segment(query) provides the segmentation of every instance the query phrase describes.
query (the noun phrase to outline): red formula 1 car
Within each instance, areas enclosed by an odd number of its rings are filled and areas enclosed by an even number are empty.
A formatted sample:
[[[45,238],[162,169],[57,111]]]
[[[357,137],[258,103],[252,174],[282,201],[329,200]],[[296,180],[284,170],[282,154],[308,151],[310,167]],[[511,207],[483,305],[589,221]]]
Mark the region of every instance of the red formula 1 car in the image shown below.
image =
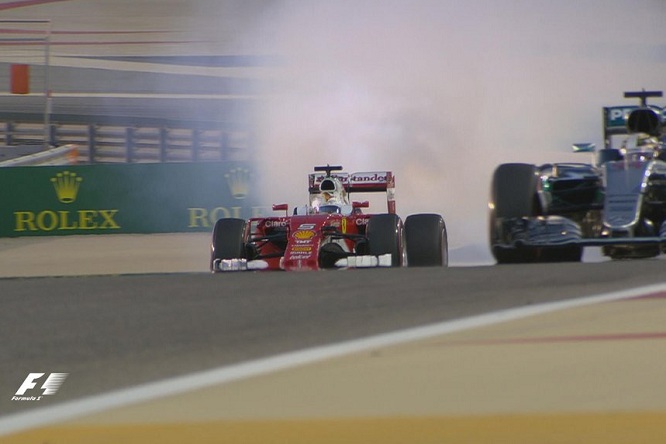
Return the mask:
[[[314,270],[340,268],[418,266],[448,266],[448,246],[445,222],[439,214],[417,214],[408,216],[404,223],[395,212],[394,188],[395,178],[391,172],[344,173],[341,166],[321,166],[309,175],[309,204],[294,209],[291,216],[287,204],[273,205],[273,211],[285,211],[285,216],[254,218],[247,220],[232,218],[219,219],[213,229],[210,266],[212,272],[252,270]],[[387,213],[365,214],[362,210],[369,207],[368,202],[350,202],[349,195],[361,192],[387,192]]]

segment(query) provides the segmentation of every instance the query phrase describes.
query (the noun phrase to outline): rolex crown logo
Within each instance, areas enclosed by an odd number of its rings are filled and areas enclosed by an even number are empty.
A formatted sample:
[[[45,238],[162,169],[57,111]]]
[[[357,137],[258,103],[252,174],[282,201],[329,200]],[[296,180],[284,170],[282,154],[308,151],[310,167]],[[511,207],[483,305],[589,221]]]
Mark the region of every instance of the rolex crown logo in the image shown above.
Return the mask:
[[[235,168],[228,172],[225,176],[232,195],[236,199],[244,199],[249,194],[250,176],[249,170],[241,168]]]
[[[83,178],[76,175],[76,173],[65,171],[57,174],[50,179],[54,186],[58,200],[63,203],[71,203],[75,201],[77,196],[80,184],[82,182]]]

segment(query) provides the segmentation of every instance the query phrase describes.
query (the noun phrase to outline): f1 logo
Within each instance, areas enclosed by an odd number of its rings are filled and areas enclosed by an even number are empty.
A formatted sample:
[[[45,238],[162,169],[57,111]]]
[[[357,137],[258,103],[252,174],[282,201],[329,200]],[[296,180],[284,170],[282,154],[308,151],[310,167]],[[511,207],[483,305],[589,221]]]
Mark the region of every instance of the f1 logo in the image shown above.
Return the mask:
[[[44,382],[41,387],[43,391],[43,395],[52,395],[56,393],[68,375],[68,373],[51,373]],[[30,373],[21,385],[15,395],[18,396],[24,395],[27,390],[30,390],[35,388],[37,384],[35,381],[42,377],[45,373]]]

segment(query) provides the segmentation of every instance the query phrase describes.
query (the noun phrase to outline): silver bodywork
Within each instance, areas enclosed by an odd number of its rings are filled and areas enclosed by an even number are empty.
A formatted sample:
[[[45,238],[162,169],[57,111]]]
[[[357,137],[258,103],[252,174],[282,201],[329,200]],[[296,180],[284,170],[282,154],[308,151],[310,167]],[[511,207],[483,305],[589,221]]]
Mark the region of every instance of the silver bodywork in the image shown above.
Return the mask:
[[[652,221],[641,217],[647,192],[650,191],[650,179],[656,176],[666,177],[666,162],[656,159],[649,153],[633,153],[625,160],[609,162],[603,165],[599,172],[604,188],[603,210],[601,212],[601,229],[595,238],[586,238],[580,224],[568,218],[557,215],[544,216],[533,218],[524,218],[522,229],[517,229],[513,237],[515,246],[533,246],[578,244],[584,246],[625,245],[629,243],[644,244],[651,244],[655,243],[666,244],[666,221],[661,221],[660,227],[655,227]],[[552,197],[539,196],[542,201],[552,205],[552,198]]]
[[[666,251],[666,160],[665,109],[646,105],[645,98],[662,95],[653,92],[625,93],[625,97],[641,97],[641,107],[604,107],[604,134],[607,145],[597,153],[597,164],[549,164],[534,168],[538,176],[536,193],[540,207],[532,214],[519,217],[491,217],[491,247],[497,258],[502,250],[552,250],[569,247],[602,246],[604,254],[613,258],[650,257]],[[574,149],[590,151],[591,144],[576,145]],[[623,114],[618,118],[620,108]],[[612,145],[619,140],[619,146]]]

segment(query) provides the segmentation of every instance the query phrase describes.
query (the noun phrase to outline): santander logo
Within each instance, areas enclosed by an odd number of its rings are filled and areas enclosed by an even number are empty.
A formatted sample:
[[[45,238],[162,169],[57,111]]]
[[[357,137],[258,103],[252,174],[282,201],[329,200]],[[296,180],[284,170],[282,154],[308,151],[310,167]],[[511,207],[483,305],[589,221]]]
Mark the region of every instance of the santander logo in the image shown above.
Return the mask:
[[[383,183],[387,181],[387,172],[375,172],[373,173],[355,173],[350,177],[351,182],[356,183],[374,183],[381,182]]]

